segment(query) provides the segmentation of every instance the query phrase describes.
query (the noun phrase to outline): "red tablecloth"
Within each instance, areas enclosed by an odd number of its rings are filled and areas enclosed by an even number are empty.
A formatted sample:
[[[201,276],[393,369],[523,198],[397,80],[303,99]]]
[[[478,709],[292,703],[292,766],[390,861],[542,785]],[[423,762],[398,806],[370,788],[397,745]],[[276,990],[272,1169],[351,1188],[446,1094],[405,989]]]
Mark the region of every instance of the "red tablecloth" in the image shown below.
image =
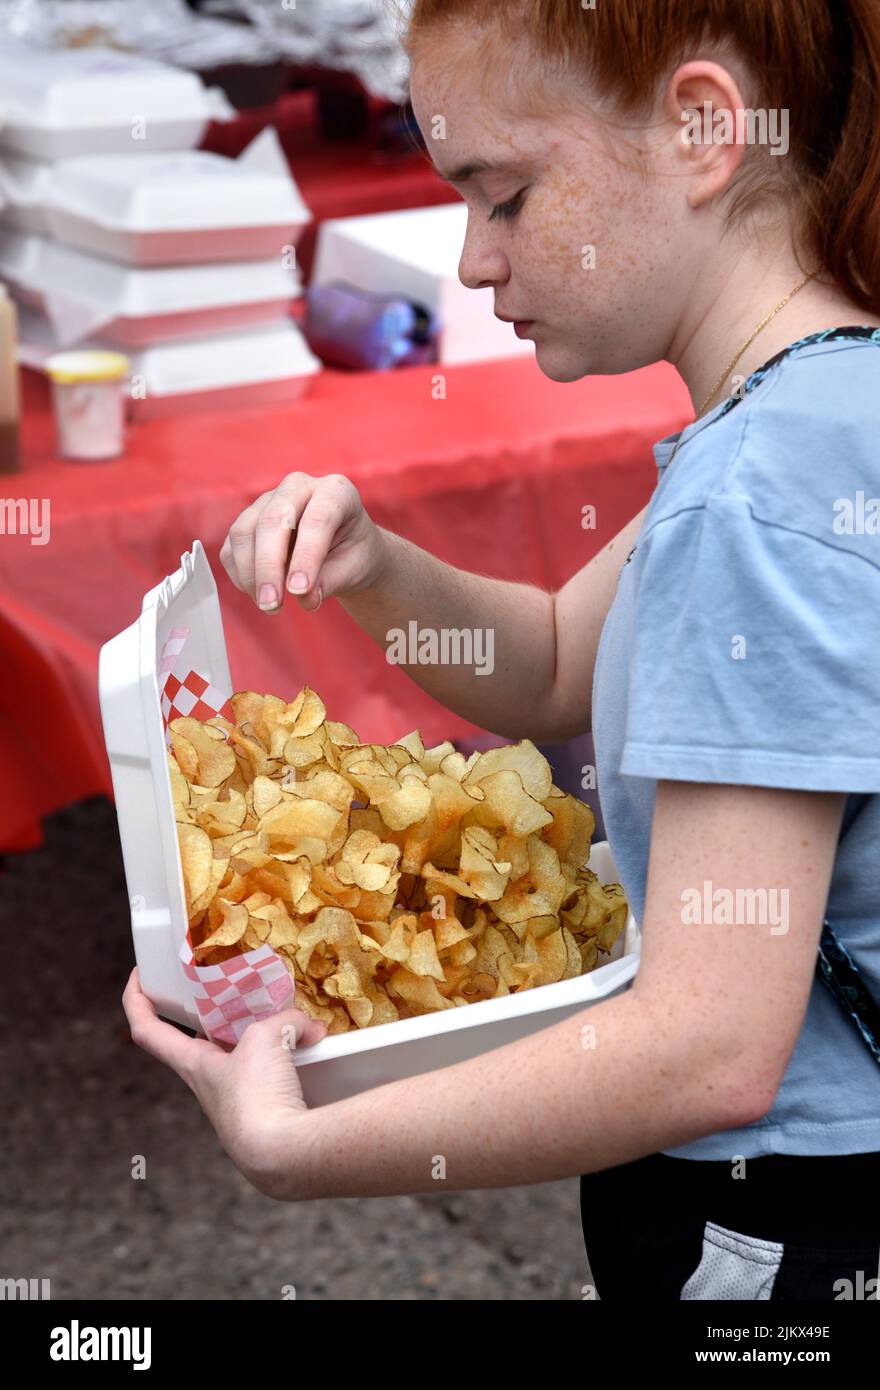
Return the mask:
[[[471,734],[474,727],[443,709],[393,666],[332,599],[310,615],[289,599],[279,615],[264,615],[230,583],[217,557],[228,527],[243,507],[294,469],[317,475],[339,470],[354,480],[373,519],[461,568],[558,588],[645,504],[657,480],[649,444],[691,419],[690,401],[675,371],[663,365],[625,377],[589,379],[565,386],[548,381],[530,357],[447,369],[447,399],[432,399],[432,367],[407,368],[383,375],[325,372],[302,402],[272,409],[195,414],[148,422],[131,429],[126,457],[110,463],[70,463],[57,460],[45,382],[25,372],[24,470],[2,480],[2,495],[49,507],[49,543],[35,546],[30,535],[0,534],[0,642],[3,655],[0,850],[39,844],[38,817],[89,794],[112,793],[96,690],[99,646],[137,618],[143,594],[179,565],[180,554],[201,538],[217,580],[234,684],[292,699],[305,682],[319,690],[333,718],[352,724],[364,738],[388,742],[417,726],[429,742]],[[596,506],[597,530],[582,529],[582,508]]]

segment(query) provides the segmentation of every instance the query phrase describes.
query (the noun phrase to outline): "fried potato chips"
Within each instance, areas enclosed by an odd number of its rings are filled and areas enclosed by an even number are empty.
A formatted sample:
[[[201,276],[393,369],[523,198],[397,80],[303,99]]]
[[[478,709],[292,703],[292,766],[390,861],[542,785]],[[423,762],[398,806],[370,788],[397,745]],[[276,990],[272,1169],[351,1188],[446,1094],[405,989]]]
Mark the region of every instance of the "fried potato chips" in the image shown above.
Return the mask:
[[[297,1006],[338,1033],[529,989],[589,972],[616,941],[627,919],[628,904],[620,884],[604,885],[585,867],[596,822],[589,807],[553,785],[549,763],[529,740],[465,757],[448,741],[427,750],[417,730],[389,746],[362,742],[350,726],[329,720],[319,695],[306,686],[292,703],[247,691],[231,696],[234,723],[218,715],[204,722],[184,716],[171,721],[168,759],[191,939],[197,964],[216,964],[267,943],[281,956],[295,981]]]

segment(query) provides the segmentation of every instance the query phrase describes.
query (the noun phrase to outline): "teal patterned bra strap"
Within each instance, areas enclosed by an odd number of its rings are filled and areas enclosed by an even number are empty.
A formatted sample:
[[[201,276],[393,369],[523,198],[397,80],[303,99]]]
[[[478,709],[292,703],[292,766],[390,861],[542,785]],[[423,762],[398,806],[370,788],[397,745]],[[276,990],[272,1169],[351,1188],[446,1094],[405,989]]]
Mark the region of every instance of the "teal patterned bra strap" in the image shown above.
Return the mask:
[[[819,950],[816,973],[851,1018],[876,1061],[880,1064],[880,1008],[868,989],[860,971],[826,919],[824,923]]]
[[[741,401],[746,395],[760,384],[774,367],[792,353],[806,346],[824,342],[851,339],[872,341],[880,346],[880,327],[862,325],[831,329],[812,334],[787,346],[751,374],[741,389],[726,402],[716,419],[721,419]]]

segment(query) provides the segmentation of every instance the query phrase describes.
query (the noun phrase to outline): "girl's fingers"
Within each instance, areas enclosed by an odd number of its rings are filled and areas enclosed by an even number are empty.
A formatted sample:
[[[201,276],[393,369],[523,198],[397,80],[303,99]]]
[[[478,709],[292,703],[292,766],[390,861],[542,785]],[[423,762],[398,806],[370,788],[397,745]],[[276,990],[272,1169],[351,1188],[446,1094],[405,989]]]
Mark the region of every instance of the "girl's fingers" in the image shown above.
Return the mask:
[[[281,606],[284,595],[287,564],[291,538],[298,520],[315,488],[315,480],[302,473],[287,477],[266,500],[256,520],[254,546],[254,579],[256,599],[261,609],[271,611]]]
[[[137,967],[132,972],[122,998],[133,1041],[152,1056],[172,1068],[188,1085],[193,1086],[192,1077],[209,1060],[208,1053],[215,1054],[215,1045],[203,1039],[190,1038],[159,1018],[154,1006],[141,989]]]
[[[321,574],[321,569],[338,531],[352,519],[361,504],[358,492],[350,481],[340,475],[331,475],[323,479],[307,501],[298,523],[294,548],[288,568],[287,585],[289,591],[300,596],[307,594],[311,600]]]
[[[227,574],[234,586],[240,590],[244,589],[237,571],[229,535],[227,534],[219,553],[220,560]]]
[[[231,581],[264,611],[276,611],[283,601],[285,590],[295,595],[306,610],[313,610],[335,589],[320,583],[324,563],[341,529],[353,523],[363,508],[359,493],[351,481],[339,473],[316,478],[304,473],[289,474],[275,490],[262,494],[233,522],[219,555]],[[337,567],[333,579],[337,586],[345,582],[345,572]],[[296,537],[291,550],[291,535]]]
[[[238,1044],[238,1048],[271,1050],[280,1046],[282,1050],[289,1052],[318,1042],[326,1035],[327,1025],[320,1020],[314,1020],[301,1009],[291,1006],[257,1022],[251,1023],[243,1032]]]
[[[324,600],[333,596],[338,592],[348,590],[355,570],[355,560],[350,550],[345,550],[340,554],[330,554],[324,561],[321,567],[318,583],[309,590],[305,596],[297,596],[301,607],[307,611],[316,611]]]
[[[308,1018],[305,1025],[297,1040],[297,1046],[302,1047],[311,1046],[324,1038],[328,1031],[328,1025],[321,1020]]]
[[[237,587],[248,594],[256,603],[255,582],[255,531],[258,518],[264,504],[273,494],[264,492],[242,512],[230,528],[224,547],[228,544],[231,551],[231,558],[238,580]]]

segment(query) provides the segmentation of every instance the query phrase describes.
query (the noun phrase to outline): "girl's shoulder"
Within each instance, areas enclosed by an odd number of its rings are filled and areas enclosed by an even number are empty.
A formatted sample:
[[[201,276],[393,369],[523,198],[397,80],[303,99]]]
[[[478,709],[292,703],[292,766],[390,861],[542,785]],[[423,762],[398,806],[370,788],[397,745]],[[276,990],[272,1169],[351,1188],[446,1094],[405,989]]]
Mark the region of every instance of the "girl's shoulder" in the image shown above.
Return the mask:
[[[755,522],[800,532],[818,541],[848,550],[880,566],[880,328],[862,327],[818,333],[791,345],[757,371],[720,410],[683,433],[679,447],[662,471],[643,531],[681,513],[730,502],[741,503],[740,514]]]

